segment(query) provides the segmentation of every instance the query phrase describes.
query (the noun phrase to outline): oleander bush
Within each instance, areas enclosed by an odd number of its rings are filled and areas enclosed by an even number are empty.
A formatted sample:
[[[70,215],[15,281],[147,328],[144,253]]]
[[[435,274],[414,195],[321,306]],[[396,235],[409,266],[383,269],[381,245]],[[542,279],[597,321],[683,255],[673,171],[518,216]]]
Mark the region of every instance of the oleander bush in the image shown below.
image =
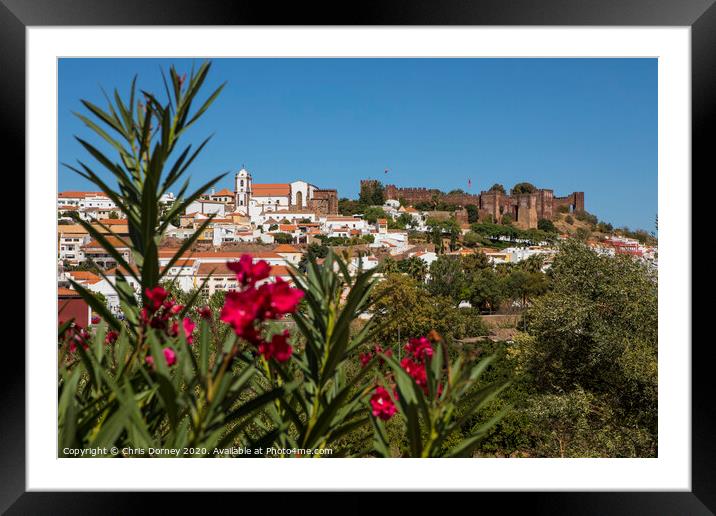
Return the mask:
[[[66,165],[105,193],[126,216],[130,235],[126,241],[101,224],[102,232],[80,218],[76,219],[118,264],[117,280],[112,283],[120,301],[122,317],[112,314],[98,297],[78,283],[73,286],[98,315],[87,328],[74,321],[60,321],[58,332],[58,422],[59,454],[83,448],[153,449],[158,456],[237,456],[237,449],[280,449],[279,456],[321,455],[320,450],[332,449],[332,456],[467,456],[503,412],[481,421],[482,408],[504,388],[507,382],[477,383],[491,360],[447,359],[447,344],[437,333],[408,341],[405,358],[399,361],[380,346],[381,320],[370,316],[380,296],[374,294],[375,279],[371,270],[351,275],[345,261],[329,252],[320,266],[313,255],[291,272],[292,282],[268,281],[270,266],[247,255],[227,265],[237,274],[238,289],[204,300],[200,288],[189,294],[175,290],[167,271],[188,251],[211,221],[211,217],[160,267],[158,247],[171,221],[223,176],[212,179],[191,192],[186,172],[210,139],[182,148],[178,142],[218,97],[223,85],[200,101],[199,95],[211,66],[206,63],[182,76],[172,67],[164,76],[165,98],[137,89],[135,77],[126,100],[115,90],[105,109],[83,100],[87,114],[77,114],[104,147],[77,138],[94,162]],[[161,211],[159,199],[171,188],[178,188],[177,202]],[[131,260],[125,259],[107,235],[113,236],[133,251]],[[109,173],[117,183],[114,189],[103,178]],[[100,267],[98,273],[110,281]]]

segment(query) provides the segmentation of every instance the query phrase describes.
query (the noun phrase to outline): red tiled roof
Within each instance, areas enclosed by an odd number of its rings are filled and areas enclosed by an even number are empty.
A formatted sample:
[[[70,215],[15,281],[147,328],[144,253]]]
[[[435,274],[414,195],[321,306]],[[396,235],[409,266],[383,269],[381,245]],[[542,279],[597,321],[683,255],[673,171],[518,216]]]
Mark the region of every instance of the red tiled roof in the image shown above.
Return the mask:
[[[202,263],[200,264],[197,272],[197,276],[207,276],[210,274],[213,276],[234,276],[237,274],[235,272],[230,270],[225,262],[218,262],[216,263]]]
[[[229,190],[226,188],[222,189],[222,190],[211,195],[213,197],[224,197],[229,196],[233,197],[234,193]]]
[[[58,297],[81,297],[79,293],[77,291],[62,287],[58,287]]]
[[[72,191],[67,191],[63,192],[59,192],[58,197],[61,198],[83,198],[95,196],[99,196],[106,197],[106,195],[102,192],[94,192]]]
[[[274,249],[273,248],[273,252],[278,253],[301,253],[301,250],[289,244],[281,244]]]
[[[105,236],[106,240],[113,246],[116,248],[126,249],[129,247],[123,243],[118,237],[110,236]],[[98,242],[98,241],[94,239],[82,247],[82,249],[89,249],[93,248],[104,249]]]
[[[290,196],[290,184],[260,184],[254,183],[252,186],[252,196],[257,197],[269,197]]]
[[[287,266],[280,265],[278,266],[272,266],[270,272],[270,276],[272,277],[283,276],[290,276],[289,274],[289,270]]]
[[[89,271],[70,271],[65,273],[74,280],[78,282],[83,281],[88,283],[93,284],[101,280],[100,276],[97,275]]]

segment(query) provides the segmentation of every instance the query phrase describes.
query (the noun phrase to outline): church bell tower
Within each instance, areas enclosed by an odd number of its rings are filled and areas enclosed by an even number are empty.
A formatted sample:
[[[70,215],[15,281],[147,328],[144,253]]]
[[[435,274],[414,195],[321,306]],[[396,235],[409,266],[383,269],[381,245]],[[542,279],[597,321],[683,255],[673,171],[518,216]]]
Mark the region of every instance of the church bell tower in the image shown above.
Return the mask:
[[[242,166],[241,170],[235,175],[235,198],[236,210],[248,214],[249,212],[249,203],[252,192],[252,178],[250,173]]]

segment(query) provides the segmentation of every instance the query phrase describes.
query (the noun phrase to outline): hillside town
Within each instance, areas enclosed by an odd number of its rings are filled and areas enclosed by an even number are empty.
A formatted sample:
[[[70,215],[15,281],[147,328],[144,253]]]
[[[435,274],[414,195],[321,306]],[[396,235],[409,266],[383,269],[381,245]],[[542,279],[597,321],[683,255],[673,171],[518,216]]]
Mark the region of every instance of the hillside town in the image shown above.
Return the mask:
[[[415,258],[423,262],[427,270],[442,255],[466,256],[482,252],[492,265],[519,263],[534,256],[540,257],[543,271],[549,268],[560,240],[570,238],[567,233],[535,231],[536,221],[528,230],[504,234],[501,227],[520,228],[519,220],[537,221],[535,214],[516,216],[513,223],[500,205],[538,207],[541,215],[547,209],[541,203],[544,198],[552,199],[552,191],[541,190],[508,196],[494,192],[474,197],[489,198],[493,211],[488,213],[481,209],[477,216],[489,232],[477,242],[471,241],[476,225],[470,221],[469,207],[450,205],[451,210],[426,209],[420,188],[403,190],[418,193],[417,203],[405,205],[406,199],[382,198],[382,204],[369,206],[364,213],[340,214],[337,190],[323,189],[301,180],[290,183],[254,183],[251,172],[243,168],[234,175],[234,189],[213,189],[192,202],[168,229],[160,251],[160,265],[165,266],[186,238],[199,230],[200,234],[192,249],[172,265],[168,274],[178,287],[188,292],[203,285],[203,294],[236,289],[236,277],[225,265],[247,252],[271,265],[270,281],[279,278],[290,282],[289,265],[298,266],[311,245],[335,247],[349,258],[349,268],[352,273],[377,267],[386,260],[400,261]],[[66,290],[70,279],[104,296],[110,309],[119,313],[119,301],[112,285],[117,275],[117,262],[73,217],[89,222],[109,240],[128,263],[133,264],[126,217],[102,191],[63,191],[58,194],[58,282],[66,296],[74,295]],[[646,245],[637,239],[612,234],[601,238],[587,238],[588,245],[602,255],[627,254],[656,266],[658,253],[655,245]],[[565,199],[576,199],[575,205],[563,202],[565,219],[584,208],[584,193],[578,192]],[[161,199],[162,209],[166,209],[177,200],[168,192]],[[557,208],[549,204],[549,218],[558,219]],[[361,188],[370,191],[375,181],[361,181]],[[401,191],[390,185],[385,191],[398,197]],[[494,213],[502,213],[500,226],[495,223]],[[103,275],[91,269],[101,267]]]

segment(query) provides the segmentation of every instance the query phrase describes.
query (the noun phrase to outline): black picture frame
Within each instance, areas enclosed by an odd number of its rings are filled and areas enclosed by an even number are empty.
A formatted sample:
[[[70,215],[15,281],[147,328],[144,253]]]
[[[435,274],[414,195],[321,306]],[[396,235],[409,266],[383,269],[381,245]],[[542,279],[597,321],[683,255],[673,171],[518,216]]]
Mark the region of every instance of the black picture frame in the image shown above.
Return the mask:
[[[0,111],[4,164],[14,163],[14,170],[23,170],[25,165],[25,29],[30,26],[96,25],[521,25],[582,26],[690,26],[692,31],[692,180],[716,169],[713,140],[708,131],[716,121],[716,0],[450,0],[437,3],[430,0],[394,0],[352,5],[335,2],[329,4],[297,2],[278,8],[272,3],[195,0],[0,0]],[[692,488],[691,492],[537,493],[508,493],[509,500],[529,504],[531,513],[573,514],[713,514],[716,510],[716,405],[711,396],[713,385],[707,340],[692,348]],[[0,393],[2,412],[2,450],[0,454],[0,509],[10,514],[126,514],[137,511],[140,503],[137,496],[124,493],[25,493],[25,350],[14,338],[5,341],[4,387]],[[479,493],[482,501],[507,494]],[[185,504],[185,497],[174,494],[171,504]],[[685,335],[684,342],[671,344],[691,345],[691,335]],[[25,314],[25,324],[33,324],[31,312]],[[695,210],[691,215],[694,221],[701,220]]]

